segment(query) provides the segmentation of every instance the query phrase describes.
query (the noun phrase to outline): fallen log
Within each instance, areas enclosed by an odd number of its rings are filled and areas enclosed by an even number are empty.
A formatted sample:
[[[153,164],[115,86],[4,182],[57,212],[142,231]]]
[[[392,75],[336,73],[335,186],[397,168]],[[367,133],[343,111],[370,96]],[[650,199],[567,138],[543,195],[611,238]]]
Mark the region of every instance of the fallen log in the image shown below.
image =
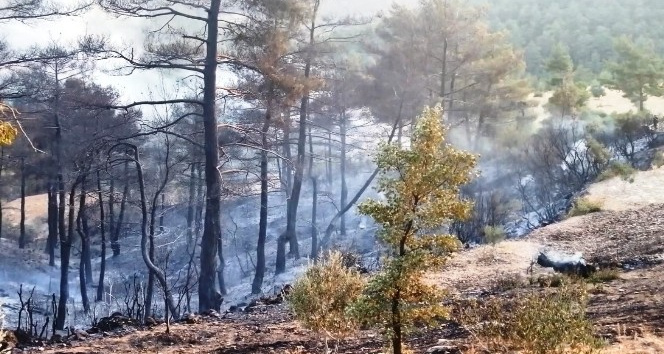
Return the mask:
[[[582,256],[581,254],[570,255],[560,254],[556,252],[540,252],[537,258],[537,264],[546,268],[553,268],[554,271],[564,274],[581,276],[586,278],[592,275],[597,269],[593,264],[588,264]]]

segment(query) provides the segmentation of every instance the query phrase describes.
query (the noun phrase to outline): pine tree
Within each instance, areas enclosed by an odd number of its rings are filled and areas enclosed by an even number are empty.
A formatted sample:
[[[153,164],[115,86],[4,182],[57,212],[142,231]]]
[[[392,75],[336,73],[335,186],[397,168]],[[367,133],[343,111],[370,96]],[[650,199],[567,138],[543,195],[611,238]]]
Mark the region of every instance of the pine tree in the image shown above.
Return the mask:
[[[368,324],[382,328],[386,337],[391,341],[393,354],[401,354],[403,334],[412,328],[415,323],[426,323],[446,315],[446,310],[441,304],[442,291],[424,280],[425,272],[443,265],[450,254],[458,248],[459,243],[456,237],[442,232],[442,225],[450,221],[467,217],[473,203],[459,199],[459,188],[471,180],[471,174],[476,162],[476,157],[466,152],[460,151],[445,143],[445,130],[440,124],[442,109],[438,106],[426,109],[420,117],[409,148],[404,148],[394,145],[384,145],[375,160],[382,174],[376,190],[384,195],[385,201],[371,200],[363,203],[358,207],[361,213],[372,217],[382,227],[377,235],[388,252],[383,271],[370,280],[363,294],[354,306],[352,312]]]
[[[640,47],[636,45],[626,37],[621,37],[615,41],[615,50],[618,57],[617,61],[609,64],[609,70],[613,77],[605,83],[610,87],[623,91],[625,97],[629,99],[639,107],[639,111],[644,111],[644,104],[649,96],[662,96],[664,93],[663,83],[664,79],[664,61],[654,53],[652,49],[645,47]]]

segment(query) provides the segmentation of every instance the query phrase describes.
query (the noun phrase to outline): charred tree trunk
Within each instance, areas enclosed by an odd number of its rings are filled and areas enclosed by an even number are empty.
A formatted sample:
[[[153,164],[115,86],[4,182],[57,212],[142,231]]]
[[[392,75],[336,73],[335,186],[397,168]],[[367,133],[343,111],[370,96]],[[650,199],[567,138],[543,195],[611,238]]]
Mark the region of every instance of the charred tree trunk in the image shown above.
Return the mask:
[[[320,245],[320,249],[327,247],[331,238],[333,232],[336,224],[342,216],[352,208],[362,195],[366,189],[370,186],[372,182],[379,172],[379,168],[376,168],[371,175],[365,182],[364,184],[351,200],[340,210],[337,212],[328,225]],[[394,137],[400,121],[400,117],[398,117],[393,126],[390,134],[388,140],[388,145]]]
[[[193,234],[194,230],[195,204],[194,206],[195,200],[196,187],[195,180],[195,165],[193,162],[190,167],[189,190],[189,195],[187,211],[187,252],[189,253],[194,246],[193,242],[194,238]]]
[[[221,295],[219,291],[216,264],[218,248],[217,243],[221,236],[221,222],[220,218],[221,198],[221,178],[218,170],[219,162],[217,121],[216,116],[216,81],[218,42],[218,22],[221,0],[211,0],[209,9],[207,13],[207,32],[206,51],[203,78],[204,82],[203,97],[204,140],[205,154],[206,203],[203,235],[201,240],[200,271],[198,288],[199,292],[199,311],[202,312],[210,309],[219,310],[221,305]]]
[[[159,232],[162,233],[164,232],[164,225],[165,205],[165,195],[163,192],[161,195],[161,203],[159,221]]]
[[[119,240],[122,233],[122,231],[126,209],[126,205],[129,194],[129,179],[126,177],[128,173],[128,162],[125,162],[124,171],[125,181],[124,185],[120,204],[120,208],[117,220],[114,227],[114,234],[112,238],[112,242],[113,256],[115,257],[120,255],[121,249]]]
[[[311,131],[311,127],[309,127],[309,177],[311,181],[312,185],[312,202],[311,225],[311,259],[316,259],[318,250],[318,234],[317,217],[318,181],[317,177],[314,173],[313,165],[314,163],[313,136]]]
[[[96,174],[97,180],[97,187],[99,206],[100,227],[101,247],[100,266],[100,270],[97,290],[96,297],[97,302],[103,301],[105,282],[106,258],[106,236],[105,217],[104,208],[103,197],[100,173],[98,170]]]
[[[108,200],[109,210],[109,227],[110,243],[112,252],[114,257],[119,256],[119,242],[115,238],[115,180],[112,172],[109,181],[109,196]],[[118,250],[116,255],[116,246]]]
[[[60,283],[60,296],[58,302],[57,315],[55,323],[55,329],[60,330],[64,329],[66,321],[67,305],[69,293],[69,267],[75,219],[75,206],[76,188],[81,179],[77,179],[72,185],[69,195],[69,204],[67,230],[65,230],[65,223],[64,219],[65,209],[65,202],[64,183],[60,175],[60,192],[61,200],[60,204],[61,208],[60,213],[61,218],[59,227],[61,248],[60,249],[61,266]]]
[[[21,195],[20,218],[20,225],[19,248],[24,249],[27,244],[27,239],[25,227],[25,209],[26,187],[25,159],[25,158],[21,156],[20,168],[21,172]]]
[[[260,171],[261,183],[260,210],[259,225],[259,232],[257,244],[257,252],[256,271],[252,286],[252,294],[260,294],[262,291],[262,286],[266,269],[265,248],[267,229],[268,205],[268,160],[267,151],[269,147],[268,142],[268,138],[271,116],[271,107],[269,103],[262,129],[261,134]],[[284,248],[283,252],[286,253]]]
[[[333,179],[332,174],[332,136],[331,138],[332,133],[328,129],[327,140],[326,163],[326,168],[327,184],[331,184]]]
[[[282,153],[286,160],[282,165],[282,168],[280,176],[282,179],[282,184],[284,188],[287,198],[290,198],[290,193],[292,193],[293,183],[293,177],[291,165],[292,161],[292,156],[290,142],[290,117],[284,125],[284,133],[282,145]]]
[[[340,154],[340,165],[341,183],[341,187],[340,206],[344,207],[347,203],[348,192],[346,178],[346,152],[347,118],[344,111],[341,113],[340,130],[341,147]],[[345,213],[340,216],[340,236],[346,236],[346,220]],[[401,123],[398,124],[401,126]]]
[[[151,261],[149,254],[148,245],[149,232],[148,231],[148,212],[143,173],[142,167],[140,161],[138,150],[135,145],[125,144],[133,150],[133,156],[132,158],[136,166],[140,197],[141,219],[141,252],[143,260],[151,274],[153,274],[156,280],[161,287],[164,293],[164,299],[173,317],[177,319],[179,315],[176,308],[171,289],[168,287],[167,280],[165,273]]]
[[[170,177],[170,164],[169,166],[171,148],[167,139],[166,144],[164,166],[164,175],[162,180],[154,194],[151,203],[148,240],[149,245],[148,257],[149,263],[155,264],[155,238],[157,222],[157,211],[161,210],[161,214],[159,218],[160,227],[159,232],[163,232],[161,225],[163,225],[163,216],[164,192],[169,181]],[[145,297],[144,308],[144,321],[147,321],[152,315],[152,305],[154,294],[155,281],[158,274],[150,269],[148,265],[149,271],[148,280]],[[161,289],[165,291],[165,279]],[[159,208],[159,202],[161,199],[161,208]]]
[[[197,186],[196,199],[195,222],[195,228],[194,233],[196,241],[200,238],[203,218],[203,200],[204,196],[203,185],[203,180],[201,164],[197,165]]]
[[[80,290],[83,308],[85,313],[89,313],[90,307],[87,291],[87,283],[88,281],[86,276],[88,264],[87,260],[89,256],[90,251],[89,247],[87,230],[82,226],[84,217],[85,219],[86,199],[86,178],[84,175],[81,179],[81,189],[80,193],[78,214],[76,220],[77,226],[76,230],[81,240],[81,249],[79,269],[79,278]]]
[[[47,216],[48,224],[47,251],[49,258],[49,266],[55,266],[55,251],[58,240],[58,217],[57,184],[54,180],[50,180],[48,186],[48,218]]]

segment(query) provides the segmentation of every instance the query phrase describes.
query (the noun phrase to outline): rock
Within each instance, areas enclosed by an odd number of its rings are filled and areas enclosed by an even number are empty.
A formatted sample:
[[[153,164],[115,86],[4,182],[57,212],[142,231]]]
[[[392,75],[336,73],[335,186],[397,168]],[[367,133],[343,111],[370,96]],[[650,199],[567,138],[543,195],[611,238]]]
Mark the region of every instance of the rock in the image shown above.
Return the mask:
[[[75,338],[80,341],[82,341],[88,338],[89,334],[87,332],[80,330],[76,330],[74,333],[74,338]]]
[[[194,314],[188,314],[185,314],[182,318],[183,321],[188,324],[195,324],[200,322],[200,317]]]
[[[437,354],[445,354],[458,353],[459,351],[457,347],[456,346],[446,345],[436,345],[438,346],[430,347],[426,352],[426,353]]]
[[[128,327],[137,327],[141,325],[138,320],[124,316],[118,313],[114,313],[109,317],[105,317],[100,319],[96,327],[100,330],[106,332],[114,331]]]
[[[201,313],[201,315],[215,318],[219,318],[222,316],[217,311],[213,309],[209,309]]]
[[[152,317],[149,317],[145,319],[145,325],[149,327],[153,327],[158,325],[160,323]]]

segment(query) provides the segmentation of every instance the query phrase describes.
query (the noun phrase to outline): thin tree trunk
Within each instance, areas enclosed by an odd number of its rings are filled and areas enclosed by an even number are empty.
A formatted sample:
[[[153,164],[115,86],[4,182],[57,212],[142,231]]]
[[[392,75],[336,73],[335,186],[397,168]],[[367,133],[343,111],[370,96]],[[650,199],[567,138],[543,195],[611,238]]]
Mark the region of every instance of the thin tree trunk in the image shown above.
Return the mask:
[[[262,127],[261,134],[260,170],[261,184],[260,208],[259,227],[259,232],[257,244],[257,256],[255,276],[252,285],[252,294],[260,294],[262,291],[262,286],[266,270],[265,247],[267,232],[268,202],[268,160],[267,151],[269,147],[268,142],[268,138],[271,116],[271,100],[268,104],[265,120]],[[285,254],[285,248],[281,252]]]
[[[109,184],[109,198],[108,202],[109,208],[109,227],[110,243],[112,252],[114,257],[118,256],[120,254],[119,245],[119,240],[115,239],[116,232],[115,231],[115,180],[113,177],[112,172],[111,174]]]
[[[165,205],[165,195],[163,192],[161,195],[161,204],[159,220],[159,232],[162,233],[164,232],[164,225]]]
[[[309,126],[309,177],[311,181],[312,185],[312,202],[311,225],[311,259],[316,259],[318,250],[318,233],[317,218],[318,180],[316,176],[313,171],[314,160],[313,139],[311,126]]]
[[[204,69],[203,108],[205,157],[206,203],[203,235],[201,241],[199,288],[199,311],[201,312],[211,309],[219,311],[221,304],[221,295],[219,291],[216,264],[218,248],[217,243],[221,236],[220,210],[221,206],[221,178],[218,170],[219,162],[217,121],[216,116],[216,82],[218,42],[218,22],[221,0],[211,0],[209,9],[207,13],[207,30],[206,53]]]
[[[120,242],[119,242],[122,231],[123,226],[127,200],[129,195],[129,187],[130,183],[128,178],[125,177],[125,183],[123,189],[118,218],[114,228],[115,233],[112,240],[113,256],[115,257],[120,255]],[[125,162],[124,171],[124,176],[128,176],[128,162]]]
[[[141,255],[150,273],[153,274],[164,292],[164,297],[168,307],[174,318],[178,318],[179,314],[175,305],[170,287],[168,287],[166,276],[163,271],[154,264],[151,260],[148,249],[148,213],[143,172],[139,157],[138,150],[135,146],[130,145],[133,150],[133,157],[136,167],[139,186],[141,214]]]
[[[283,162],[282,167],[281,175],[282,181],[282,185],[286,185],[284,187],[286,193],[286,197],[290,200],[290,195],[292,191],[293,186],[292,161],[292,156],[290,142],[290,118],[284,127],[284,135],[282,145],[282,151],[283,155],[287,160]]]
[[[58,240],[58,212],[57,189],[56,182],[51,179],[48,185],[48,227],[47,248],[46,250],[49,256],[49,266],[55,266],[55,251]]]
[[[203,218],[203,201],[204,195],[203,186],[203,180],[201,164],[197,165],[197,184],[195,220],[195,228],[194,232],[196,241],[200,238]]]
[[[193,246],[194,248],[193,241],[194,237],[193,234],[194,230],[193,229],[194,224],[195,208],[194,204],[195,200],[196,185],[195,184],[195,165],[193,162],[190,167],[189,188],[189,195],[187,211],[187,252],[189,253]]]
[[[73,237],[75,218],[75,194],[78,183],[80,183],[80,177],[73,183],[69,195],[69,203],[68,226],[66,231],[64,218],[65,210],[65,202],[64,183],[60,174],[60,189],[61,205],[60,216],[61,218],[59,227],[60,229],[61,257],[60,292],[60,296],[58,302],[58,308],[55,329],[60,330],[64,330],[66,321],[67,305],[69,293],[69,267],[71,251],[71,244]]]
[[[82,225],[85,213],[86,199],[86,178],[84,175],[81,180],[81,188],[79,200],[79,207],[76,220],[77,226],[76,232],[77,231],[81,240],[81,249],[79,269],[79,278],[80,290],[83,308],[85,313],[89,313],[90,307],[87,291],[87,279],[86,274],[88,265],[86,258],[89,258],[89,252],[88,235]]]
[[[19,248],[24,249],[27,244],[26,232],[25,227],[25,209],[26,187],[25,159],[25,158],[21,156],[21,196],[20,219],[20,225]]]
[[[326,167],[327,183],[331,185],[333,179],[332,170],[332,143],[331,130],[328,130],[327,139],[326,165]]]
[[[105,282],[106,256],[106,237],[105,218],[103,198],[102,188],[100,174],[98,170],[96,174],[97,180],[97,187],[99,206],[100,227],[101,245],[101,252],[100,269],[99,278],[96,296],[96,301],[98,302],[103,301],[103,298],[105,286]]]
[[[161,226],[163,223],[163,214],[164,192],[170,177],[170,168],[169,164],[171,149],[169,142],[166,139],[166,145],[164,165],[164,174],[163,179],[155,192],[151,202],[149,226],[149,233],[148,237],[149,249],[148,254],[149,262],[153,264],[155,263],[155,238],[157,223],[157,211],[161,210],[162,214],[159,218],[160,228],[160,234],[162,231]],[[158,274],[149,267],[148,281],[144,303],[144,321],[147,321],[148,318],[152,317],[152,303],[154,295],[155,280]],[[162,290],[166,291],[165,279],[162,284]],[[159,209],[159,202],[161,198],[161,209]]]
[[[365,182],[364,184],[351,200],[340,210],[335,215],[330,222],[327,227],[323,239],[321,240],[320,249],[327,247],[331,238],[332,232],[333,232],[337,221],[348,211],[352,208],[362,195],[366,189],[370,186],[372,182],[379,172],[379,168],[376,168],[371,175]],[[390,134],[388,140],[389,145],[394,137],[400,121],[400,117],[398,117],[393,126]]]
[[[340,159],[341,189],[340,202],[340,206],[344,206],[348,204],[347,203],[348,192],[346,178],[346,152],[347,118],[344,111],[342,112],[340,118],[341,118],[340,125],[340,136],[341,142]],[[346,219],[345,213],[341,215],[340,222],[340,233],[341,237],[346,236]],[[399,123],[399,127],[401,127],[401,123]]]

